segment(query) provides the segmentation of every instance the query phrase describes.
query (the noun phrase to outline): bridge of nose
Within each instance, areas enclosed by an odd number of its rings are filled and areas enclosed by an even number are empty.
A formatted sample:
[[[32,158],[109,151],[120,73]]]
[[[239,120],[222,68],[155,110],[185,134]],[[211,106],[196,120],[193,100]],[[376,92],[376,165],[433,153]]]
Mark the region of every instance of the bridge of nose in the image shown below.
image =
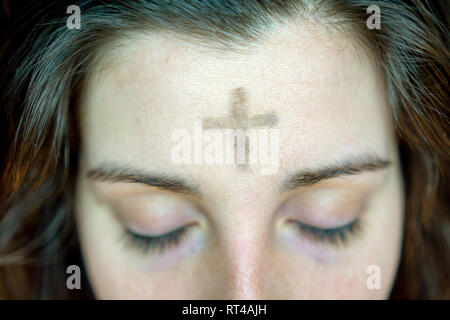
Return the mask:
[[[247,191],[246,193],[233,199],[223,214],[227,214],[227,223],[220,232],[221,240],[220,248],[223,252],[226,263],[227,293],[227,298],[234,299],[261,299],[264,295],[264,274],[266,274],[267,262],[271,254],[270,250],[272,213],[270,209],[264,207],[258,199],[257,195],[251,191]]]
[[[274,221],[277,205],[276,197],[269,187],[274,184],[268,181],[251,179],[247,180],[245,175],[238,175],[237,179],[230,179],[230,183],[221,186],[219,190],[217,185],[207,189],[205,200],[215,204],[209,208],[215,236],[217,240],[215,249],[216,257],[221,265],[221,277],[226,289],[221,294],[222,298],[233,299],[261,299],[267,296],[265,279],[269,273],[270,263],[270,258],[273,254],[272,235],[275,225]]]
[[[252,233],[239,234],[235,239],[231,239],[227,248],[227,276],[228,282],[227,298],[232,299],[262,299],[264,295],[264,277],[265,263],[268,257],[267,246],[264,240],[260,237]]]

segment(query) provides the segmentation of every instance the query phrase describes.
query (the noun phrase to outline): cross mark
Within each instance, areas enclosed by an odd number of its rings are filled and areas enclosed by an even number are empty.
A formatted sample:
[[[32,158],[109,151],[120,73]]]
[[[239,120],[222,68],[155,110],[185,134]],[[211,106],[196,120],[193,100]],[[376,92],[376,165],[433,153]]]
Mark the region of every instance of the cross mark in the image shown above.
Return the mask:
[[[203,120],[202,125],[205,130],[210,129],[240,129],[245,132],[248,129],[254,127],[272,127],[278,123],[278,118],[276,114],[272,113],[260,114],[249,118],[248,113],[248,102],[246,91],[242,88],[233,89],[231,101],[231,116],[220,118],[207,118]],[[248,169],[249,149],[249,144],[248,137],[246,134],[245,139],[245,164],[237,164],[238,168],[242,170]],[[234,154],[237,155],[237,137],[234,137]]]

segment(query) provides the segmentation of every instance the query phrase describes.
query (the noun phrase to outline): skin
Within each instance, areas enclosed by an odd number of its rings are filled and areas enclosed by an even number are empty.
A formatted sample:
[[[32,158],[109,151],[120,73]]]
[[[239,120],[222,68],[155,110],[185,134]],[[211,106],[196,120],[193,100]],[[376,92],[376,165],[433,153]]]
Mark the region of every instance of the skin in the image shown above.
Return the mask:
[[[264,39],[241,52],[221,51],[165,34],[155,34],[130,42],[118,51],[109,53],[112,58],[102,67],[94,66],[82,100],[82,144],[76,199],[77,225],[88,275],[96,297],[102,299],[383,299],[388,297],[395,277],[401,250],[404,203],[403,187],[393,122],[382,78],[369,53],[348,39],[321,26],[295,22],[277,27]],[[173,130],[181,128],[192,130],[194,122],[209,118],[224,118],[230,116],[230,96],[235,88],[245,88],[249,115],[276,113],[278,120],[276,126],[279,130],[279,168],[274,175],[261,175],[256,164],[243,171],[234,165],[174,164],[171,155]],[[87,172],[106,163],[138,168],[143,171],[179,177],[198,187],[200,195],[183,194],[137,183],[98,181],[87,176]],[[299,170],[309,170],[365,155],[370,154],[392,162],[384,169],[336,177],[284,192],[279,190],[282,182]],[[190,223],[194,225],[178,244],[161,253],[127,248],[121,239],[125,226],[145,235],[160,235]],[[339,245],[310,238],[292,225],[291,220],[322,228],[332,228],[347,224],[361,217],[361,232]],[[366,283],[369,276],[367,267],[376,264],[381,272],[381,289],[369,290]]]

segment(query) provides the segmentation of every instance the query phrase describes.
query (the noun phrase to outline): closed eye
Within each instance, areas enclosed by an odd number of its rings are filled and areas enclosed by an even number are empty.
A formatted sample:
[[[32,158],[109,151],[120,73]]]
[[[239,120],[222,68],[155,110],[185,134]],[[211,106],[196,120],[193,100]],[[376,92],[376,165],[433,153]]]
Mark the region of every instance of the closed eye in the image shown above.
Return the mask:
[[[189,230],[189,229],[195,225],[195,223],[191,223],[193,224],[186,225],[164,234],[156,236],[150,236],[138,234],[127,229],[125,229],[123,240],[127,249],[131,250],[136,249],[144,253],[156,253],[160,254],[170,249],[178,246],[183,238]]]
[[[301,234],[311,239],[318,242],[329,243],[334,245],[347,244],[347,241],[361,233],[361,223],[360,219],[356,219],[349,224],[333,228],[321,228],[302,223],[298,221],[294,220],[289,220],[289,222],[294,223],[295,226],[299,228]]]

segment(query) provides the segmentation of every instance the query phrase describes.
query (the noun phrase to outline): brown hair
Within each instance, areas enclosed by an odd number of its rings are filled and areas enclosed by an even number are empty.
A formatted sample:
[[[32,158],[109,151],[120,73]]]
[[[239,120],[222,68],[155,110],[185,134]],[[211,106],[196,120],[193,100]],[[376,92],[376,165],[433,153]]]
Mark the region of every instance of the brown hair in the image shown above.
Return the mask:
[[[398,135],[406,190],[406,214],[404,240],[401,261],[391,298],[450,298],[450,220],[448,179],[449,175],[449,119],[448,80],[449,62],[448,11],[444,1],[367,1],[321,0],[273,1],[261,0],[185,1],[107,1],[83,0],[78,2],[81,12],[81,29],[68,29],[66,25],[68,1],[58,1],[49,5],[42,1],[21,1],[10,7],[5,0],[0,22],[7,27],[1,51],[0,96],[0,159],[3,170],[0,177],[0,299],[93,297],[89,287],[75,296],[65,288],[65,268],[72,263],[82,265],[72,210],[75,176],[78,165],[79,137],[77,123],[77,103],[90,65],[99,58],[99,50],[116,40],[140,32],[165,31],[229,49],[262,38],[275,23],[282,23],[299,16],[328,25],[355,38],[372,51],[386,79]],[[366,25],[369,5],[378,5],[381,12],[381,28],[370,30]]]

